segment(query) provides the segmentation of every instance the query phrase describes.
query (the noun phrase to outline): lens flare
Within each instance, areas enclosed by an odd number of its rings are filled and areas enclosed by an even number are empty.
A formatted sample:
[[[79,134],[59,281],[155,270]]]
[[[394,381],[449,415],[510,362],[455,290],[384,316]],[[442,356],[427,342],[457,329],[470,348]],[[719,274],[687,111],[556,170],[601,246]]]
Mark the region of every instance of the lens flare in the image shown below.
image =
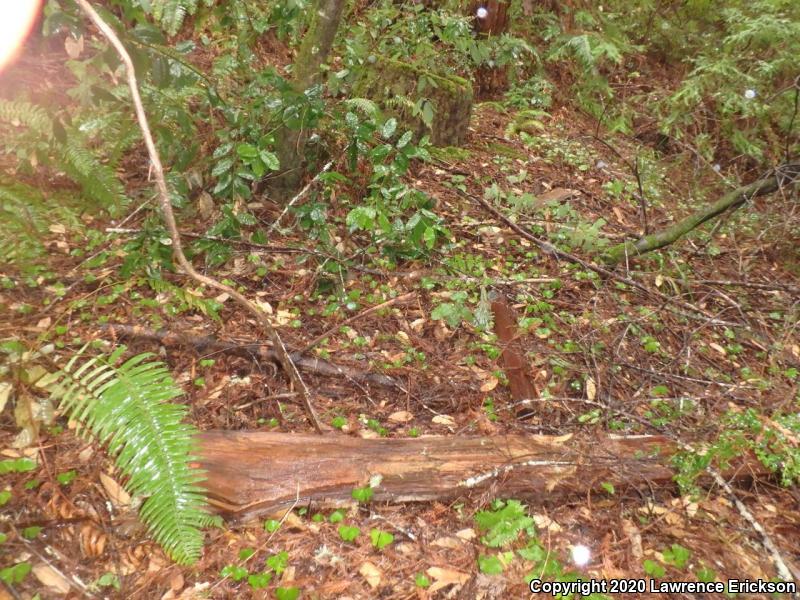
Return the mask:
[[[0,0],[0,50],[0,71],[4,68],[15,56],[29,33],[34,23],[42,0]]]

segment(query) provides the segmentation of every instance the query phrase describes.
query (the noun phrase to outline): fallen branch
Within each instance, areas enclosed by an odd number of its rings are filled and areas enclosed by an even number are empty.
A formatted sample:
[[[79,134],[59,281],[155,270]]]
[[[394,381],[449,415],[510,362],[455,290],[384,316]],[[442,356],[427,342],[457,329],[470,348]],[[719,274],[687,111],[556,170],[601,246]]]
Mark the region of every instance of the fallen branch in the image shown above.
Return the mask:
[[[183,252],[182,244],[172,206],[161,160],[154,142],[140,95],[133,62],[128,52],[112,28],[104,21],[87,0],[76,0],[80,7],[99,30],[109,41],[116,50],[125,66],[128,83],[138,122],[147,148],[158,193],[158,198],[164,221],[170,234],[175,260],[185,272],[195,281],[226,293],[250,313],[260,325],[273,345],[277,358],[300,397],[309,419],[318,433],[322,433],[322,427],[310,399],[309,391],[287,351],[277,331],[272,325],[266,313],[242,294],[229,286],[196,271]]]
[[[705,207],[667,228],[643,237],[636,242],[630,241],[614,246],[604,253],[603,261],[611,267],[626,258],[631,258],[672,244],[688,233],[708,221],[728,211],[732,211],[755,198],[769,194],[794,184],[800,181],[800,164],[786,164],[777,168],[768,176],[730,192],[716,202]]]
[[[278,354],[274,349],[264,344],[254,343],[242,343],[219,340],[211,336],[200,336],[163,330],[158,331],[134,325],[114,324],[106,324],[101,327],[102,331],[120,338],[153,342],[169,347],[183,346],[192,348],[199,353],[218,352],[240,356],[260,361],[280,364]],[[289,356],[298,369],[318,375],[334,377],[342,377],[356,382],[400,389],[400,385],[392,378],[382,374],[370,373],[344,366],[337,365],[321,359],[303,356],[300,352],[292,352]]]

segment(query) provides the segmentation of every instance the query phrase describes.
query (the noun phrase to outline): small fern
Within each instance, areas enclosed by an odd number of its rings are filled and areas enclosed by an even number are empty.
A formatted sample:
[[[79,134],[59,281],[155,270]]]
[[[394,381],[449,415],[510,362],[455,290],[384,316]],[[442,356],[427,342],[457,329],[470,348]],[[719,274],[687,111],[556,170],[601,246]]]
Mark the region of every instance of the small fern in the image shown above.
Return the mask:
[[[0,122],[4,122],[16,127],[23,127],[33,134],[33,139],[12,135],[3,140],[8,153],[15,154],[19,148],[44,143],[50,157],[51,166],[63,171],[82,188],[83,194],[96,204],[114,214],[128,203],[124,188],[113,168],[102,163],[88,148],[89,142],[77,127],[71,127],[67,130],[60,126],[56,129],[55,122],[43,107],[20,101],[11,101],[0,99]]]
[[[152,13],[155,20],[159,22],[166,32],[171,35],[175,35],[178,31],[187,15],[193,15],[196,11],[199,3],[198,0],[151,0]],[[213,5],[213,0],[205,0],[204,5],[209,6]]]
[[[174,560],[185,565],[196,561],[202,551],[203,535],[200,528],[216,521],[207,511],[201,484],[202,474],[188,466],[193,459],[195,427],[182,422],[188,410],[184,406],[168,402],[182,394],[163,363],[146,360],[153,355],[147,353],[137,355],[119,366],[114,366],[120,351],[108,357],[95,357],[78,364],[82,350],[53,379],[50,385],[52,398],[59,401],[61,409],[84,426],[101,442],[105,444],[120,470],[127,478],[126,489],[132,494],[147,497],[140,510],[140,516],[155,539]]]
[[[344,103],[349,109],[359,111],[365,116],[373,118],[377,118],[381,113],[380,109],[377,104],[377,103],[372,100],[365,98],[357,97],[355,98],[350,98],[345,100]]]
[[[62,146],[61,165],[69,177],[81,186],[83,193],[98,205],[108,210],[113,214],[117,213],[127,202],[124,188],[113,169],[99,161],[88,149],[83,146],[82,141],[71,138]]]

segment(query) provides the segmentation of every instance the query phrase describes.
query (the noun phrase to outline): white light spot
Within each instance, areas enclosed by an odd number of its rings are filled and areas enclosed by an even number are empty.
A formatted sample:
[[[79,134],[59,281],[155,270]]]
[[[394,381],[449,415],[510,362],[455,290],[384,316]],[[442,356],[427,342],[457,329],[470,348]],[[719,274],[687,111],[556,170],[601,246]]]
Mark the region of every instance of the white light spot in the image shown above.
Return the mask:
[[[718,163],[713,165],[713,170],[716,172],[720,172],[721,170],[721,165]]]
[[[41,0],[16,0],[12,2],[6,0],[2,5],[2,18],[0,22],[0,69],[12,60],[22,45],[33,25],[37,14],[40,8]]]
[[[756,97],[757,93],[754,89],[747,89],[744,93],[745,98],[749,99],[753,99]]]
[[[571,553],[573,562],[577,566],[582,567],[590,563],[591,557],[591,553],[590,549],[586,546],[581,544],[576,545],[572,546]]]
[[[485,19],[488,15],[488,10],[484,7],[482,6],[477,9],[476,14],[477,18],[481,19]]]

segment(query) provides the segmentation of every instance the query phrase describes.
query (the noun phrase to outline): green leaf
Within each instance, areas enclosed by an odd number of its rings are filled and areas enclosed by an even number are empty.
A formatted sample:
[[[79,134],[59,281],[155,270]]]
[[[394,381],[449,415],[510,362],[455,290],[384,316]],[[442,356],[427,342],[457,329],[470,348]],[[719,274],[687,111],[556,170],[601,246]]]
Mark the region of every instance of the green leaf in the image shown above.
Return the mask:
[[[614,485],[609,482],[601,482],[601,488],[605,491],[610,495],[614,495],[615,493],[615,489]]]
[[[382,137],[387,140],[393,136],[396,130],[398,122],[396,118],[392,117],[387,120],[384,124],[382,128],[381,133]]]
[[[361,503],[368,503],[372,498],[374,491],[370,486],[365,486],[365,487],[353,489],[351,493],[352,498]]]
[[[527,516],[526,507],[516,500],[510,500],[506,502],[499,501],[497,509],[490,511],[481,511],[475,515],[475,520],[478,527],[486,532],[481,541],[489,547],[500,547],[505,546],[516,540],[521,532],[533,527],[534,521],[532,517]]]
[[[664,561],[668,564],[673,566],[678,569],[681,569],[686,566],[691,556],[691,551],[688,549],[678,544],[672,544],[671,547],[663,552]]]
[[[15,473],[31,471],[35,469],[37,465],[34,461],[28,458],[20,458],[16,459],[8,459],[0,461],[0,475],[4,475],[8,473]]]
[[[431,583],[428,577],[423,573],[417,573],[415,576],[415,585],[421,588],[425,588],[430,587]]]
[[[66,486],[70,484],[77,476],[77,472],[75,470],[71,470],[66,472],[61,473],[56,476],[57,481],[62,485]]]
[[[372,529],[370,532],[370,536],[372,544],[377,550],[380,550],[390,544],[391,544],[394,539],[394,537],[391,533],[382,531],[377,529]]]
[[[396,145],[397,149],[402,149],[412,140],[413,136],[413,131],[406,131],[399,139]]]
[[[0,570],[0,579],[10,585],[16,585],[21,583],[30,572],[32,568],[30,564],[26,562],[22,562]]]
[[[342,540],[346,542],[351,542],[355,540],[361,533],[359,527],[343,525],[338,528],[338,532]]]
[[[260,159],[269,170],[276,171],[280,169],[280,162],[276,154],[265,150],[261,150],[259,154]]]
[[[42,526],[30,526],[25,528],[21,530],[22,537],[29,540],[33,540],[39,535],[43,528]]]
[[[232,168],[234,160],[230,157],[226,157],[216,163],[212,169],[211,174],[214,177],[219,177],[227,172]]]
[[[338,510],[333,511],[329,517],[330,523],[336,523],[344,521],[345,513],[340,509],[336,509]]]
[[[421,117],[423,122],[427,127],[431,128],[433,123],[434,115],[434,109],[432,103],[429,101],[425,101],[423,105],[422,110]]]
[[[238,553],[238,557],[240,561],[247,560],[255,554],[255,550],[251,548],[243,548]]]
[[[277,574],[279,575],[285,571],[288,566],[288,552],[282,551],[268,558],[265,561],[267,567],[273,570]]]
[[[110,572],[106,572],[98,578],[95,582],[96,585],[101,588],[106,587],[112,587],[118,591],[122,588],[118,576],[114,573]]]
[[[259,151],[257,147],[251,144],[243,143],[237,146],[236,149],[238,156],[244,159],[253,159],[259,157]]]
[[[221,577],[229,577],[235,581],[240,581],[247,577],[248,573],[247,569],[243,567],[238,565],[233,565],[231,564],[224,567],[221,571]]]
[[[252,574],[248,576],[248,584],[254,589],[260,589],[266,587],[271,581],[273,576],[272,573],[262,572],[263,573]]]
[[[267,519],[264,523],[264,530],[270,533],[273,533],[279,529],[281,524],[280,521],[273,519]]]
[[[202,552],[203,536],[200,528],[216,521],[207,511],[204,493],[200,485],[203,473],[189,465],[194,461],[196,428],[182,422],[188,410],[184,405],[168,402],[182,394],[163,363],[148,360],[151,354],[139,354],[119,366],[109,364],[100,357],[91,358],[79,365],[78,360],[83,357],[79,351],[59,373],[59,379],[50,386],[52,398],[59,401],[59,408],[70,418],[83,424],[100,442],[105,444],[127,482],[126,489],[130,494],[146,498],[138,513],[156,540],[175,561],[185,564],[194,562]]]
[[[643,567],[646,574],[654,578],[662,578],[666,572],[663,566],[652,560],[648,559],[643,562]]]
[[[478,562],[479,569],[483,574],[490,575],[497,575],[502,573],[504,569],[503,564],[497,556],[489,555],[479,555]]]
[[[296,587],[282,588],[284,587],[279,587],[275,590],[276,600],[298,600],[300,593],[300,589]]]

